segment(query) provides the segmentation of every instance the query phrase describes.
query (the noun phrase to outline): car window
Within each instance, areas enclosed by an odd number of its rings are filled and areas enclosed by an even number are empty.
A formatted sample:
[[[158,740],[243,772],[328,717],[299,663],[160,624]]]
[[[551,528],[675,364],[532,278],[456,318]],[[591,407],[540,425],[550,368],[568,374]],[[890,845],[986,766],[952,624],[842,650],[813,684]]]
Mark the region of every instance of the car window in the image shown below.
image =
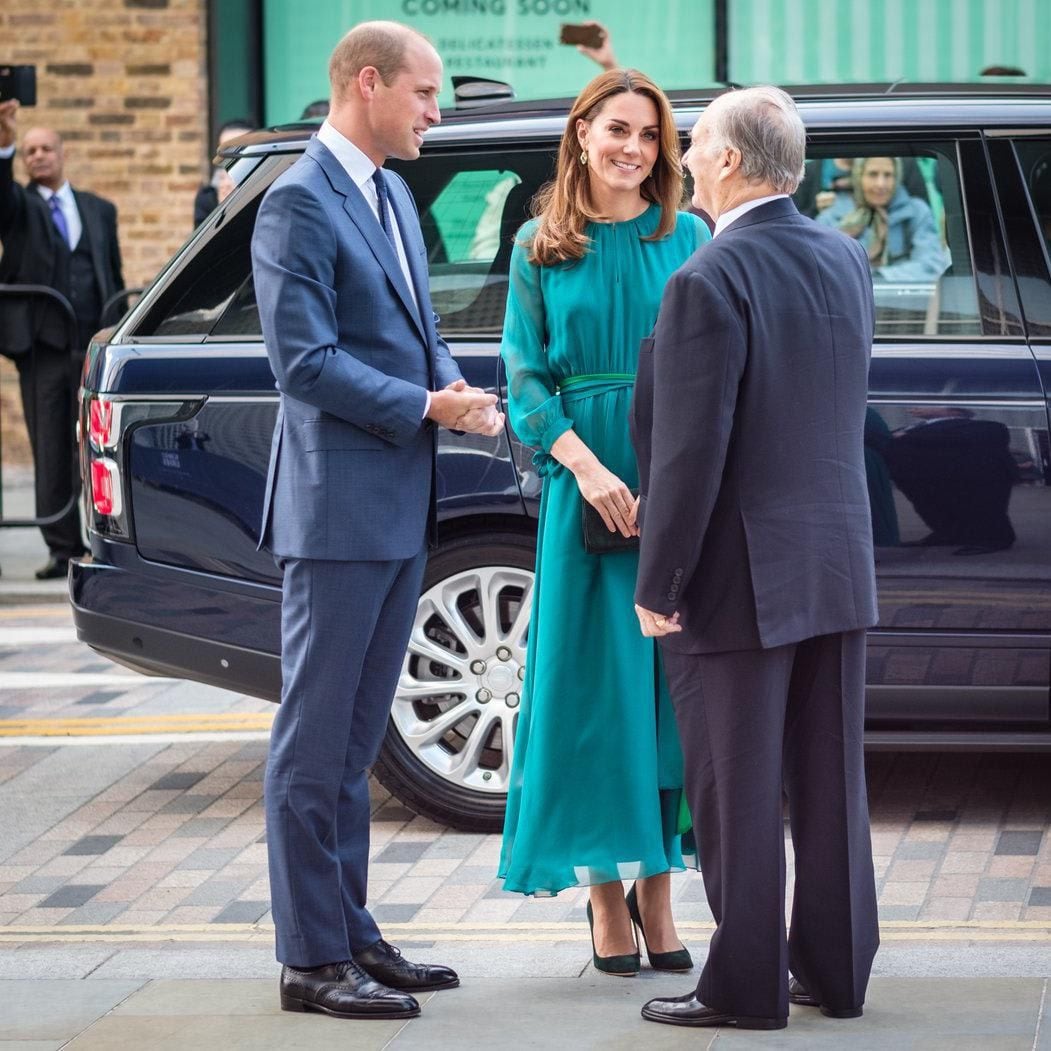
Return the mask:
[[[554,149],[425,156],[413,164],[393,165],[408,182],[416,200],[428,258],[430,291],[434,311],[440,316],[440,330],[444,336],[498,335],[502,327],[507,291],[508,268],[515,232],[529,216],[529,203],[541,185],[551,175]]]
[[[872,274],[876,308],[876,335],[885,337],[981,335],[980,312],[964,213],[956,153],[953,143],[871,143],[826,141],[814,144],[808,154],[804,178],[794,198],[801,212],[858,240],[866,248]]]
[[[440,318],[440,330],[445,337],[472,334],[498,335],[502,327],[507,290],[507,274],[514,233],[528,217],[528,203],[549,173],[554,153],[546,151],[525,151],[505,156],[427,156],[406,165],[391,164],[407,180],[416,200],[427,254],[432,307]],[[199,319],[202,331],[204,324],[211,339],[262,338],[249,261],[248,272],[231,271],[230,278],[237,281],[236,289],[227,290],[218,309]]]
[[[297,153],[274,155],[262,162],[250,157],[236,162],[230,169],[242,182],[223,205],[201,227],[159,281],[156,292],[149,292],[136,312],[128,335],[138,338],[180,338],[187,343],[200,341],[213,331],[232,307],[234,312],[226,326],[228,335],[249,335],[261,338],[250,279],[251,267],[250,244],[256,216],[265,190],[270,183],[298,157]]]
[[[1016,141],[1015,146],[1022,172],[1041,234],[1049,251],[1051,251],[1051,139],[1038,139],[1034,140]]]
[[[250,246],[254,222],[262,195],[260,194],[247,206],[240,209],[222,225],[210,239],[200,245],[192,263],[159,299],[136,334],[150,336],[206,336],[214,327],[251,272]]]
[[[990,151],[999,186],[1001,205],[1010,240],[1019,293],[1023,304],[1030,337],[1051,337],[1051,138],[1027,138],[1014,141],[1015,165],[1010,165],[1002,153],[1003,143],[990,143]]]

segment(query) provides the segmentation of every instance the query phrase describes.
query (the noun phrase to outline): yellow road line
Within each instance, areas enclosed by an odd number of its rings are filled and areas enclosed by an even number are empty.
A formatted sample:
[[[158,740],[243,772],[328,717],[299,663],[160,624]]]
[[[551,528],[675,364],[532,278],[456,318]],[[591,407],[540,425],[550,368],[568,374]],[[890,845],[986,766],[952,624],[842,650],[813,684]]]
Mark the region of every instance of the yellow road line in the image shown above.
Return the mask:
[[[62,618],[68,621],[72,627],[71,611],[67,603],[64,599],[61,605],[43,604],[28,606],[6,606],[0,609],[0,619],[14,619],[44,617]]]
[[[32,926],[0,927],[0,943],[51,942],[119,942],[270,941],[275,933],[272,925],[238,924],[122,925],[117,922],[109,925],[48,927]],[[432,924],[410,923],[387,923],[386,929],[403,937],[438,941],[495,943],[573,941],[586,942],[589,938],[587,925],[582,923]],[[1051,924],[1041,921],[977,921],[968,923],[891,921],[881,924],[881,941],[886,942],[1010,942],[1051,943]],[[679,929],[700,936],[711,935],[715,924],[695,921],[678,923]]]
[[[101,736],[158,733],[183,733],[258,730],[269,730],[273,719],[273,713],[205,713],[137,716],[65,718],[14,719],[0,720],[0,737],[32,737]]]

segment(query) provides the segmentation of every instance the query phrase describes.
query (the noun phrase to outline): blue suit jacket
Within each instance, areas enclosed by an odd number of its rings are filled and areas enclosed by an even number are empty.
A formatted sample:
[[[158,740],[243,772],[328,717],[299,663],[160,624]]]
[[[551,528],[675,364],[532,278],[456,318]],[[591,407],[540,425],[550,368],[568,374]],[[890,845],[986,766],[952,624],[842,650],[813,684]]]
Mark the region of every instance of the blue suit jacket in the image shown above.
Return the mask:
[[[260,541],[280,557],[369,561],[408,558],[420,552],[432,513],[436,429],[423,417],[427,389],[440,389],[461,376],[436,328],[429,295],[427,263],[415,205],[401,177],[388,172],[390,196],[416,289],[417,310],[394,251],[365,198],[333,154],[314,137],[302,158],[273,183],[260,207],[252,243],[254,278],[265,343],[281,397],[272,446]]]

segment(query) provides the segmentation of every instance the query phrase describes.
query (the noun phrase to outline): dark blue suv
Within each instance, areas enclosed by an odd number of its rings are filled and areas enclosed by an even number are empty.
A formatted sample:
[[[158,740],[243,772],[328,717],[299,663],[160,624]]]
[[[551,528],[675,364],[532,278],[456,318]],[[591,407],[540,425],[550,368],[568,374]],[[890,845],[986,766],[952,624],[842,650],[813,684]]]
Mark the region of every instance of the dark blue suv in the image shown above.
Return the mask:
[[[885,748],[1051,748],[1051,504],[1047,391],[1051,375],[1051,92],[896,86],[892,88],[796,90],[809,133],[808,172],[796,198],[801,210],[814,215],[838,159],[892,158],[907,192],[924,200],[936,225],[944,264],[940,275],[874,274],[877,316],[866,445],[882,617],[869,642],[868,741]],[[92,342],[85,367],[81,413],[81,459],[92,556],[73,565],[70,586],[79,638],[114,660],[145,672],[183,677],[274,700],[279,699],[279,577],[269,553],[256,550],[277,396],[260,331],[248,252],[262,192],[301,153],[314,126],[298,125],[246,137],[225,152],[237,189],[198,229],[123,320]],[[509,432],[497,439],[442,433],[438,462],[440,542],[432,554],[376,776],[410,807],[457,827],[487,830],[500,827],[519,705],[528,625],[539,483],[528,451]],[[536,190],[548,178],[569,103],[564,100],[447,114],[416,163],[397,166],[416,195],[428,248],[432,296],[440,326],[469,383],[504,394],[499,344],[512,239]],[[685,136],[707,98],[681,92],[672,101]]]

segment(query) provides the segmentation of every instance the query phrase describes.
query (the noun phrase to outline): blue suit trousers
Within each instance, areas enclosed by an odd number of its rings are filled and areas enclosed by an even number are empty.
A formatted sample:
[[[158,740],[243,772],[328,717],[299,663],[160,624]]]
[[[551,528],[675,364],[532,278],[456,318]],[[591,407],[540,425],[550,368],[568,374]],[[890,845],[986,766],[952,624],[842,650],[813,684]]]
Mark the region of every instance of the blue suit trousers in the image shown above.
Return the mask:
[[[413,622],[426,561],[425,550],[410,559],[375,562],[351,562],[288,558],[279,560],[284,570],[282,610],[282,701],[273,724],[265,782],[265,803],[271,896],[278,961],[292,966],[309,967],[346,959],[380,939],[380,933],[366,906],[370,811],[367,771],[378,755]]]

